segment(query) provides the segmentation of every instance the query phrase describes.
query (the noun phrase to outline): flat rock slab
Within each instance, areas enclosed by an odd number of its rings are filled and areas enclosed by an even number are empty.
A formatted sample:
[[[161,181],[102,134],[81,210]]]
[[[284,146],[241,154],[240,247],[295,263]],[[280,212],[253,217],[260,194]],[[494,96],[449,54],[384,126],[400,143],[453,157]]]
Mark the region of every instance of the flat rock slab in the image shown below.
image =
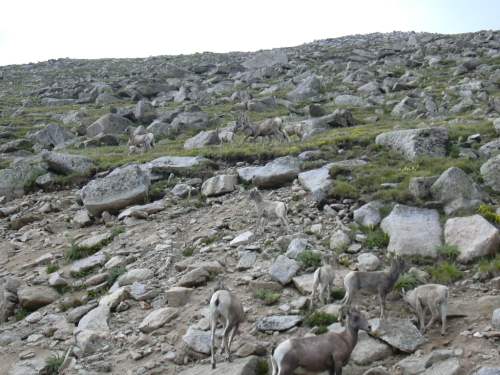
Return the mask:
[[[256,321],[256,326],[259,331],[285,331],[297,325],[303,321],[303,317],[299,315],[275,315],[261,318]]]
[[[177,313],[178,313],[177,309],[169,307],[164,307],[166,308],[161,308],[154,311],[149,314],[141,323],[139,327],[139,330],[144,333],[150,333],[157,329],[161,327],[173,319],[177,317]]]
[[[143,165],[143,167],[149,170],[154,174],[165,175],[167,176],[171,173],[182,176],[200,177],[198,175],[201,170],[205,172],[209,171],[212,169],[216,169],[216,164],[209,159],[202,157],[163,156]]]
[[[210,348],[211,336],[210,332],[196,329],[189,327],[186,333],[182,338],[183,341],[188,347],[196,352],[207,354],[210,354]]]
[[[95,267],[104,265],[106,262],[106,256],[102,253],[98,253],[91,256],[76,261],[71,265],[70,270],[70,274],[74,275],[91,269]]]
[[[159,212],[165,209],[165,204],[163,200],[159,200],[157,201],[143,205],[138,205],[130,207],[124,210],[118,215],[118,219],[120,220],[126,217],[130,217],[143,218],[144,214],[149,215]]]
[[[419,331],[409,320],[401,319],[393,319],[381,321],[380,319],[372,319],[370,322],[373,331],[376,332],[376,337],[387,343],[391,346],[403,352],[412,353],[421,345],[425,342],[425,339]]]
[[[309,295],[312,293],[313,287],[313,280],[314,276],[313,272],[308,274],[304,274],[293,278],[292,281],[296,289],[303,295]]]
[[[209,374],[226,375],[258,375],[259,362],[262,360],[255,356],[250,357],[237,359],[232,362],[223,362],[217,363],[217,368],[213,371],[210,364],[204,365],[198,365],[189,369],[187,369],[179,373],[179,375],[205,375]]]
[[[298,158],[288,156],[276,159],[268,163],[264,166],[258,167],[247,167],[238,169],[238,176],[244,181],[251,182],[257,186],[263,188],[273,188],[282,186],[296,178],[300,171],[300,162]]]
[[[351,359],[358,365],[368,365],[380,360],[384,359],[392,355],[392,350],[390,346],[385,343],[381,341],[371,337],[365,332],[359,332],[358,342],[351,355]]]

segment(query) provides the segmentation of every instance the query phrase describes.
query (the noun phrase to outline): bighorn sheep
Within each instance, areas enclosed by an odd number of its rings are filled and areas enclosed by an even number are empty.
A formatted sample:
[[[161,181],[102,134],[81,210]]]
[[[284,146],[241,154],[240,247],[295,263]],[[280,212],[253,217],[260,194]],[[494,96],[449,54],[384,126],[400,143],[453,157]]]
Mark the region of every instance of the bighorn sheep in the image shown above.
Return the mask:
[[[425,284],[427,285],[422,285],[406,293],[403,289],[403,299],[416,311],[419,322],[420,330],[423,333],[432,326],[432,325],[440,315],[442,324],[441,329],[441,335],[445,335],[446,329],[446,324],[448,300],[448,287],[438,284]],[[425,307],[428,307],[431,313],[431,318],[426,327],[425,324]]]
[[[345,296],[341,302],[343,304],[350,305],[353,297],[357,291],[362,290],[372,293],[378,293],[379,300],[381,307],[380,319],[385,319],[385,302],[387,294],[390,292],[400,276],[406,268],[404,260],[397,256],[392,262],[390,270],[388,272],[380,271],[368,272],[356,271],[352,271],[347,274],[344,279],[344,284],[346,292]]]
[[[334,261],[335,257],[330,253],[325,253],[323,256],[323,261],[324,265],[320,267],[314,272],[313,280],[313,291],[312,289],[310,308],[312,309],[314,305],[315,297],[317,289],[319,288],[319,298],[322,304],[326,304],[330,300],[331,294],[331,287],[334,282],[335,276],[333,266]]]
[[[131,153],[130,146],[134,146],[143,150],[144,151],[148,151],[155,146],[154,133],[136,134],[133,129],[134,128],[129,127],[126,131],[129,138],[128,143],[129,149],[129,153]]]
[[[284,126],[283,130],[289,140],[291,136],[296,135],[301,140],[304,134],[304,125],[300,122],[296,123],[292,123],[285,126]]]
[[[245,315],[242,305],[238,298],[228,290],[222,289],[214,292],[211,298],[209,306],[209,316],[211,332],[211,359],[212,369],[216,369],[215,350],[215,332],[218,321],[222,321],[223,325],[223,335],[221,349],[221,354],[223,354],[226,350],[227,360],[231,362],[231,354],[230,350],[233,339],[238,329],[240,324],[244,321]]]
[[[280,223],[285,227],[287,232],[289,227],[287,215],[287,207],[284,202],[267,200],[263,198],[262,194],[256,188],[251,190],[249,196],[250,200],[254,201],[256,207],[257,213],[257,230],[263,229],[264,221],[266,219],[270,219],[275,218],[279,219]]]
[[[283,124],[283,120],[281,118],[277,117],[271,119],[267,119],[257,124],[252,124],[248,118],[247,114],[241,113],[238,118],[234,130],[235,132],[242,131],[245,135],[244,142],[251,136],[254,140],[258,137],[272,137],[272,136],[290,141],[288,135],[284,132],[282,128]]]
[[[342,375],[342,369],[347,363],[353,350],[357,343],[359,329],[369,332],[371,327],[365,317],[359,312],[353,309],[347,312],[347,327],[340,333],[330,332],[316,336],[289,339],[279,344],[271,357],[271,361],[273,369],[272,375],[292,375],[296,369],[300,368],[306,371],[318,373],[328,370],[330,375]]]

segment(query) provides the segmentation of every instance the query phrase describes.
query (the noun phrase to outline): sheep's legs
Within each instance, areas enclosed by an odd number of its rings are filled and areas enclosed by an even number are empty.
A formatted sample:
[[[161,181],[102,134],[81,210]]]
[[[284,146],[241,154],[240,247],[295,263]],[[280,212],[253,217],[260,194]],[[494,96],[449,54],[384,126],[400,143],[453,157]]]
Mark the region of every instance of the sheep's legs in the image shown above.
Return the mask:
[[[215,336],[216,324],[216,320],[213,318],[215,317],[210,317],[211,319],[211,361],[212,369],[216,369],[215,352]]]
[[[385,319],[385,295],[379,294],[379,301],[381,308],[381,310],[380,319],[383,320]]]
[[[230,334],[229,337],[227,352],[227,359],[230,363],[232,361],[231,354],[231,348],[232,342],[236,333],[238,330],[239,325],[237,323],[232,329]]]
[[[439,316],[439,312],[437,310],[437,306],[432,306],[431,308],[430,306],[431,312],[431,318],[429,322],[426,327],[426,331],[427,330],[432,326]]]
[[[416,311],[419,323],[420,331],[422,333],[426,332],[425,331],[425,316],[421,303],[417,299],[416,304]]]
[[[442,302],[440,307],[441,313],[441,318],[442,324],[441,331],[441,335],[445,335],[446,331],[447,310],[447,304],[446,302]]]

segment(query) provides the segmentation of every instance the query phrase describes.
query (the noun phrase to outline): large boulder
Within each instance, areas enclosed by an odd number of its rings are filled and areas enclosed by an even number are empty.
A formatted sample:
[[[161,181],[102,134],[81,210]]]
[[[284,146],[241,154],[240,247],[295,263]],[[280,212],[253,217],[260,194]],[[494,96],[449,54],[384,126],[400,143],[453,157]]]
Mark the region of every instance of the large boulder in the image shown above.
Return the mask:
[[[288,59],[287,55],[284,51],[276,50],[271,50],[267,51],[262,51],[254,54],[249,58],[243,62],[243,66],[248,69],[254,69],[271,67],[275,65],[285,65],[288,63]]]
[[[487,185],[496,192],[500,192],[500,155],[497,155],[486,162],[481,166],[480,171],[482,177],[486,185]]]
[[[298,271],[300,267],[298,263],[294,260],[287,257],[283,255],[279,255],[275,260],[271,267],[270,273],[273,280],[277,281],[283,285],[289,284]]]
[[[209,159],[199,156],[193,157],[171,156],[163,156],[145,164],[143,167],[148,170],[150,170],[152,174],[156,174],[167,177],[172,173],[177,176],[198,177],[202,174],[211,175],[213,169],[216,169],[217,165]]]
[[[469,262],[481,257],[492,254],[498,251],[500,244],[500,237],[498,229],[480,215],[472,215],[474,216],[451,218],[447,220],[444,231],[445,241],[448,244],[457,246],[460,253],[457,259],[461,262]]]
[[[396,319],[395,318],[386,320],[374,319],[370,320],[371,326],[377,337],[391,346],[403,352],[412,353],[421,345],[425,342],[425,339],[416,327],[412,324],[410,320],[404,319]]]
[[[348,127],[356,125],[356,121],[353,116],[351,111],[347,109],[337,109],[332,113],[324,116],[313,118],[307,119],[300,122],[300,126],[302,133],[302,139],[306,139],[312,136],[328,130],[331,128],[344,127]]]
[[[0,169],[0,197],[4,196],[6,200],[11,200],[22,196],[31,188],[38,177],[45,174],[47,172],[39,158],[27,158],[12,162],[10,168]]]
[[[156,117],[156,112],[154,108],[151,104],[151,103],[146,100],[140,100],[136,105],[133,113],[134,113],[135,118],[141,123],[149,123],[155,119]]]
[[[388,216],[382,220],[381,226],[382,230],[390,236],[388,251],[400,255],[435,257],[437,256],[437,247],[441,245],[442,241],[442,228],[439,219],[439,214],[436,210],[413,207],[397,204]]]
[[[96,216],[101,214],[104,211],[114,213],[128,206],[135,204],[144,202],[147,196],[150,185],[150,174],[146,172],[136,165],[132,165],[125,167],[116,169],[105,177],[90,181],[81,191],[81,196],[83,203],[89,212]]]
[[[367,101],[364,99],[358,96],[346,94],[342,94],[342,95],[337,96],[334,101],[336,105],[340,106],[361,107],[365,107],[369,105]]]
[[[298,176],[298,181],[306,190],[310,192],[314,200],[319,203],[323,202],[327,198],[329,194],[333,184],[333,180],[331,179],[328,166],[326,166],[321,168],[315,169],[300,173]]]
[[[321,82],[319,78],[315,75],[311,75],[306,77],[303,81],[299,83],[295,89],[289,92],[287,96],[289,100],[295,101],[299,101],[307,99],[316,96],[320,94],[321,88]]]
[[[391,148],[395,151],[402,154],[405,158],[412,161],[420,157],[426,156],[435,157],[444,157],[446,154],[446,148],[448,141],[448,132],[446,128],[440,127],[429,128],[402,130],[392,131],[380,134],[375,139],[376,144],[386,146]]]
[[[209,179],[204,182],[201,188],[201,192],[204,196],[208,197],[221,195],[227,193],[234,191],[237,184],[238,179],[237,175],[218,175]]]
[[[195,149],[205,147],[211,145],[215,145],[220,143],[220,138],[219,140],[218,132],[214,130],[210,130],[208,131],[202,131],[193,137],[186,140],[184,144],[184,149],[190,150],[191,149]]]
[[[365,332],[361,331],[359,334],[358,341],[351,355],[352,360],[358,365],[368,365],[380,360],[382,360],[392,355],[392,350],[390,346],[383,342],[378,340],[371,337]]]
[[[296,178],[300,171],[300,163],[298,159],[294,157],[289,156],[278,158],[261,167],[247,167],[238,169],[238,173],[241,179],[245,181],[250,181],[257,186],[261,188],[274,188],[282,186]]]
[[[87,127],[86,132],[87,137],[94,137],[101,133],[106,134],[115,134],[119,135],[124,134],[127,128],[134,125],[131,121],[123,117],[116,114],[109,113],[109,114],[104,115]]]
[[[19,304],[24,308],[28,310],[35,310],[44,306],[50,304],[55,301],[59,298],[59,294],[53,289],[49,287],[45,286],[25,286],[27,287],[22,287],[18,290],[17,295],[19,300]]]
[[[354,221],[361,225],[366,226],[373,227],[379,224],[381,220],[380,210],[383,206],[382,202],[377,201],[373,201],[364,205],[357,209],[353,213],[353,217]]]
[[[500,154],[500,138],[499,138],[485,144],[479,148],[479,152],[489,158],[497,155]]]
[[[45,147],[52,148],[57,146],[66,144],[75,138],[74,134],[68,130],[60,126],[53,124],[48,124],[45,128],[34,133],[28,135],[27,138],[33,142],[41,145]]]
[[[458,211],[469,210],[474,210],[480,205],[482,197],[478,187],[470,177],[462,170],[456,167],[451,167],[442,173],[440,177],[433,183],[430,190],[433,198],[438,201],[444,204],[444,210],[447,215],[450,215]]]
[[[264,332],[269,331],[285,331],[299,324],[303,319],[303,317],[299,315],[274,315],[260,318],[257,320],[256,325],[257,330]]]
[[[92,175],[96,169],[95,163],[90,159],[86,157],[77,155],[65,154],[53,152],[44,152],[42,155],[42,159],[47,163],[48,169],[58,174],[80,176],[86,177]]]
[[[139,330],[144,333],[150,333],[166,324],[177,316],[177,309],[170,307],[165,307],[153,311],[143,320],[139,326]]]
[[[176,135],[185,133],[189,131],[201,130],[205,130],[208,126],[209,122],[208,114],[204,112],[200,111],[195,111],[191,112],[183,112],[177,115],[173,120],[170,125],[168,129],[168,137],[175,137]]]

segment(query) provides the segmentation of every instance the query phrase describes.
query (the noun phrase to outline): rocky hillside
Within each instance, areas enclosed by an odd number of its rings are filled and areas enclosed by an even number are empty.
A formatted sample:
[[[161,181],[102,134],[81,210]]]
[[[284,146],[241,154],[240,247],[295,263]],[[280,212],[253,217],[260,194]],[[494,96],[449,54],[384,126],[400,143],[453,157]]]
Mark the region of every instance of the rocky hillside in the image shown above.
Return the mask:
[[[375,331],[361,335],[344,374],[456,375],[461,374],[491,375],[500,373],[500,32],[491,31],[457,35],[402,33],[360,35],[324,40],[295,47],[252,53],[202,54],[131,59],[79,60],[61,59],[35,64],[0,67],[0,374],[43,374],[210,374],[208,301],[219,279],[242,299],[247,318],[233,344],[234,362],[226,364],[221,356],[216,374],[261,375],[268,373],[267,355],[284,339],[339,330],[339,302],[344,295],[343,278],[350,270],[386,270],[394,254],[403,257],[409,265],[387,300],[387,319],[380,322],[377,296],[358,295],[354,302],[368,315]],[[417,329],[415,314],[401,298],[401,292],[426,283],[446,284],[450,288],[447,331],[442,337],[438,323],[422,335]],[[329,305],[309,307],[313,273],[325,253],[334,254],[336,283]],[[258,231],[256,211],[248,192],[256,186],[268,198],[288,205],[289,231],[272,221]],[[280,116],[291,139],[247,138],[235,125],[243,112],[254,123]],[[129,153],[126,130],[131,126],[155,134],[156,146],[148,152]]]

